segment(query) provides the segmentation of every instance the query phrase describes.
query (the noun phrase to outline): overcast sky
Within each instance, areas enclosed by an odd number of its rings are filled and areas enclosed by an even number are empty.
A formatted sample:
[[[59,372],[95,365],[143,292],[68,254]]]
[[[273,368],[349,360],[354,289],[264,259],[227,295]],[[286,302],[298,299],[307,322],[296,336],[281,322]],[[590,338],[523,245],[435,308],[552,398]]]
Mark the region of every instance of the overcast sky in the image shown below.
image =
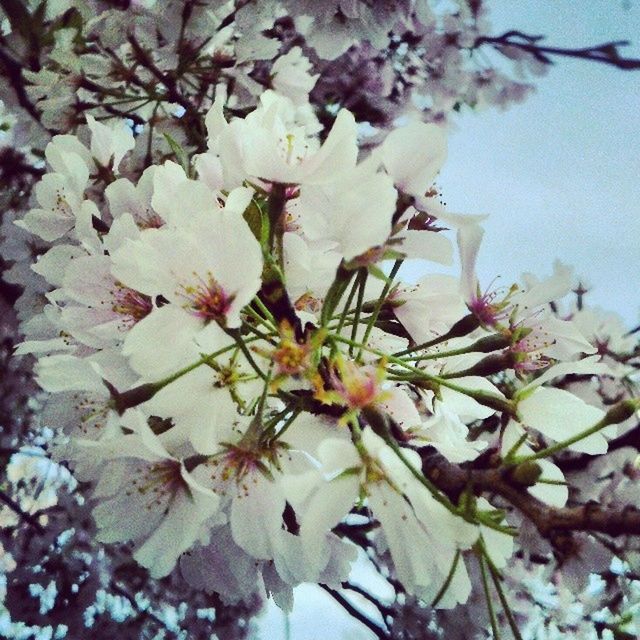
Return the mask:
[[[622,314],[629,323],[637,322],[640,308],[640,71],[625,72],[597,63],[562,58],[537,84],[537,91],[527,101],[504,112],[493,110],[463,114],[450,138],[449,157],[439,180],[450,211],[490,213],[479,261],[480,282],[486,287],[498,273],[506,285],[525,270],[541,275],[551,273],[553,261],[557,258],[570,265],[593,287],[589,300]],[[548,34],[549,45],[574,46],[625,39],[636,43],[624,49],[626,55],[640,58],[640,7],[636,1],[626,10],[622,0],[550,0],[528,3],[492,2],[492,22],[495,34],[517,27],[528,33]],[[521,10],[525,4],[536,9]]]
[[[640,72],[622,72],[603,65],[562,58],[537,84],[537,91],[527,101],[504,112],[493,110],[462,114],[450,138],[448,159],[439,181],[450,211],[490,214],[479,260],[480,282],[487,287],[496,275],[501,275],[501,284],[509,284],[525,270],[541,275],[550,274],[556,257],[571,265],[593,287],[589,300],[624,316],[628,323],[638,322],[640,306]],[[635,44],[623,50],[627,56],[640,57],[640,6],[633,0],[626,10],[624,0],[538,0],[534,2],[492,2],[492,23],[495,34],[514,28],[547,35],[549,46],[581,46],[613,40],[628,40]],[[316,586],[304,586],[296,590],[296,605],[290,620],[290,640],[323,640],[328,637],[355,640],[373,638],[372,634],[344,616],[338,606]],[[258,630],[260,640],[285,640],[284,615],[271,604]]]

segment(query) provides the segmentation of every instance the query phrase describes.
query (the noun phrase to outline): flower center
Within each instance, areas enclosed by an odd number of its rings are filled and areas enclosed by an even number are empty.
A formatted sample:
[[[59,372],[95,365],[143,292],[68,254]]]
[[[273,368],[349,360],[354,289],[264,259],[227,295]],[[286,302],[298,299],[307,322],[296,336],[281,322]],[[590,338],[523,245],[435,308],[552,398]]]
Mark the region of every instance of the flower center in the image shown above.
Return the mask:
[[[309,349],[307,344],[301,345],[290,339],[284,339],[278,349],[273,352],[273,358],[278,367],[278,373],[282,374],[293,375],[301,373],[307,368]]]
[[[225,323],[227,313],[233,300],[233,296],[228,295],[214,277],[209,273],[206,280],[202,279],[194,285],[183,285],[181,295],[188,300],[186,305],[196,316],[206,321],[215,320],[221,324]]]
[[[149,315],[153,309],[152,301],[150,297],[127,287],[116,281],[115,287],[112,291],[113,298],[112,311],[125,317],[131,326]]]
[[[175,460],[163,460],[147,465],[138,467],[136,471],[137,475],[132,480],[133,489],[128,494],[134,491],[149,499],[145,506],[149,510],[160,507],[167,499],[173,496],[186,485],[181,473],[180,463]]]

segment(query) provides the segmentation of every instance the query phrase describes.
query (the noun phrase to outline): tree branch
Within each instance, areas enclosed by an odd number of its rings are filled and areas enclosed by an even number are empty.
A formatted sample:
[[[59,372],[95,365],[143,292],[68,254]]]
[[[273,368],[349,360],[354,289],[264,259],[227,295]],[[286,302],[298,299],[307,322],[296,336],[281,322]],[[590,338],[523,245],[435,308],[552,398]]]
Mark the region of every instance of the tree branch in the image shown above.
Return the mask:
[[[551,47],[539,44],[545,37],[531,35],[515,30],[505,32],[499,36],[481,36],[476,39],[473,48],[477,48],[488,43],[498,50],[502,47],[509,47],[519,49],[533,55],[536,59],[545,64],[554,64],[549,55],[575,58],[603,63],[624,70],[633,70],[640,69],[640,59],[626,58],[620,55],[618,48],[629,45],[629,41],[614,41],[582,48],[573,48]]]
[[[4,75],[8,80],[14,91],[19,105],[39,124],[44,127],[41,122],[41,118],[36,108],[29,98],[26,91],[25,86],[24,79],[22,75],[22,65],[11,57],[0,44],[0,64],[4,69]]]
[[[384,640],[389,637],[386,631],[353,605],[343,596],[337,591],[324,584],[318,585],[323,589],[337,602],[354,618],[360,622],[374,633],[377,638]]]
[[[6,505],[19,516],[19,518],[34,528],[41,535],[45,533],[45,528],[40,523],[37,518],[33,515],[24,511],[19,504],[12,499],[12,498],[2,491],[0,491],[0,501]]]
[[[631,504],[620,508],[606,508],[594,503],[589,503],[572,507],[557,508],[549,506],[528,493],[525,487],[513,481],[505,469],[463,469],[456,465],[449,463],[444,457],[437,455],[423,459],[425,473],[435,485],[455,501],[465,488],[472,487],[476,494],[489,493],[500,495],[516,508],[534,524],[542,536],[554,542],[559,534],[579,531],[604,533],[610,536],[629,535],[640,535],[640,510]]]

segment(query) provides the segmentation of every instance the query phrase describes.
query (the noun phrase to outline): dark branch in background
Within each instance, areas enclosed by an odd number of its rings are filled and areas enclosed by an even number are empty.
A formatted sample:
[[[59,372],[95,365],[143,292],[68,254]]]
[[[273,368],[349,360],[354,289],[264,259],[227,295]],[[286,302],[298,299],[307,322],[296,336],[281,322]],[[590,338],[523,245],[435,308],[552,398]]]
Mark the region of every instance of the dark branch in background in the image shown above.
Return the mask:
[[[0,491],[0,501],[6,505],[19,516],[19,518],[34,528],[39,534],[44,535],[46,531],[35,516],[24,511],[20,505],[2,491]]]
[[[374,633],[377,638],[384,640],[389,637],[387,631],[380,626],[359,610],[337,591],[323,584],[318,585],[323,589],[355,619],[360,622]]]
[[[206,140],[206,133],[203,127],[203,117],[189,100],[182,93],[174,76],[159,69],[154,62],[149,52],[144,49],[138,42],[134,36],[129,36],[128,40],[131,45],[138,62],[155,76],[160,83],[164,86],[167,91],[167,97],[169,101],[179,104],[185,111],[183,118],[189,123],[185,130],[197,148],[197,152],[203,152],[207,149]]]
[[[251,0],[243,0],[239,2],[236,0],[236,5],[232,12],[231,12],[222,20],[217,29],[219,31],[220,31],[234,22],[237,12],[246,5],[253,1]]]
[[[364,598],[379,610],[383,618],[389,617],[393,617],[395,613],[394,609],[383,604],[374,596],[363,588],[355,584],[346,581],[342,583],[342,588],[357,593]]]
[[[140,606],[136,599],[122,587],[112,578],[109,585],[110,589],[116,594],[126,599],[138,613],[138,617],[145,617],[152,620],[164,630],[173,634],[176,638],[177,636],[176,632],[169,628],[165,622],[151,611],[140,607]]]
[[[632,329],[629,331],[628,331],[626,335],[632,335],[638,332],[640,332],[640,325],[638,325]]]
[[[629,41],[614,41],[582,48],[549,47],[541,44],[545,36],[526,34],[517,30],[510,30],[499,36],[481,36],[474,42],[474,49],[486,44],[491,45],[499,51],[504,47],[514,48],[530,53],[539,61],[545,64],[553,64],[553,60],[549,56],[571,57],[589,61],[599,62],[622,70],[633,70],[640,69],[640,59],[626,58],[620,55],[618,48],[629,45]]]
[[[1,75],[7,78],[16,95],[17,100],[20,106],[37,122],[42,126],[40,115],[26,93],[24,80],[22,76],[22,64],[13,59],[6,51],[4,47],[4,42],[0,38],[0,71],[4,71]]]

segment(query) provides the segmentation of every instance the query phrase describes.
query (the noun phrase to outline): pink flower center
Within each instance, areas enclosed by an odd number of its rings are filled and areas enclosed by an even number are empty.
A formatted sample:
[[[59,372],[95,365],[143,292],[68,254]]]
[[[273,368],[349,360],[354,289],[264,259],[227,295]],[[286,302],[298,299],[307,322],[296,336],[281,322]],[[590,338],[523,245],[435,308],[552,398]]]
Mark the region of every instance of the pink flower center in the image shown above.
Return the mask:
[[[112,291],[113,297],[112,311],[123,316],[129,326],[135,324],[150,314],[153,309],[152,301],[150,297],[116,282],[115,287]]]
[[[146,509],[151,510],[165,507],[166,503],[181,490],[187,486],[182,476],[180,463],[175,460],[162,460],[157,462],[138,466],[131,481],[132,488],[127,490],[125,494],[130,495],[135,492],[147,498]]]
[[[186,306],[198,317],[206,321],[214,320],[222,324],[225,323],[227,313],[233,300],[233,296],[228,295],[225,291],[212,275],[208,274],[207,280],[201,279],[196,285],[186,285],[182,287],[182,296],[186,298],[188,302]]]
[[[534,371],[544,368],[551,364],[552,359],[542,352],[555,342],[549,336],[534,329],[534,331],[511,346],[510,348],[514,361],[514,371],[523,373]]]
[[[469,310],[476,316],[483,326],[493,328],[509,317],[513,310],[513,306],[510,301],[513,294],[518,290],[515,284],[506,291],[503,287],[492,291],[490,285],[482,294],[479,289],[467,305]]]
[[[359,367],[351,362],[346,362],[342,364],[339,377],[335,371],[331,371],[329,375],[332,387],[342,399],[345,405],[350,409],[360,409],[372,404],[379,399],[381,392],[379,386],[379,375],[377,370],[371,366]]]
[[[146,216],[142,216],[138,221],[138,227],[142,229],[157,228],[164,226],[164,221],[159,215],[152,211],[148,211]]]

